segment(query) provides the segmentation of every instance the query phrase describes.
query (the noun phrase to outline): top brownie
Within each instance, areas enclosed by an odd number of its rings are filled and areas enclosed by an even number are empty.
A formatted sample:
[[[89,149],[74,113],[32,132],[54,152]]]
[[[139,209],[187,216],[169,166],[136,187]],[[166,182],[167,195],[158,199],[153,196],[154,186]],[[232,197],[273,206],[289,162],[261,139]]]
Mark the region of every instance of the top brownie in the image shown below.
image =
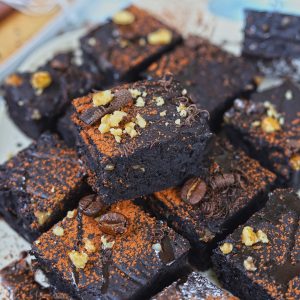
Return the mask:
[[[180,35],[175,31],[155,18],[145,11],[133,5],[124,10],[114,15],[108,22],[97,27],[81,39],[81,46],[86,56],[91,57],[105,74],[109,81],[130,80],[137,77],[138,72],[143,70],[151,63],[166,51],[174,47],[181,39]]]
[[[257,299],[299,299],[300,291],[300,258],[299,254],[300,244],[300,230],[299,226],[300,208],[300,200],[296,193],[290,189],[284,190],[279,189],[270,194],[266,207],[259,212],[253,215],[245,225],[240,227],[224,241],[216,251],[213,259],[219,276],[225,287],[229,289],[242,299],[248,300]]]
[[[265,166],[278,175],[281,184],[292,186],[297,189],[300,187],[299,175],[300,167],[300,140],[299,136],[300,128],[300,103],[298,99],[300,95],[300,89],[298,84],[288,81],[281,85],[259,93],[254,94],[251,101],[236,100],[233,107],[225,115],[225,128],[229,136],[235,144],[241,146],[252,156],[258,159]]]
[[[7,77],[3,85],[5,98],[10,116],[20,129],[31,138],[37,139],[42,132],[48,130],[55,130],[56,121],[65,111],[70,104],[71,99],[85,94],[94,88],[99,88],[103,82],[101,73],[98,70],[94,63],[87,59],[83,61],[76,51],[75,53],[68,52],[56,55],[44,65],[40,67],[34,72],[25,72],[13,74]]]
[[[283,14],[274,12],[270,12],[246,10],[246,24],[244,34],[243,53],[249,55],[267,59],[271,59],[287,57],[293,58],[300,57],[300,38],[299,34],[300,18],[299,16]]]
[[[180,183],[191,176],[202,174],[203,170],[201,167],[207,144],[211,136],[207,122],[207,114],[194,104],[187,91],[176,81],[171,78],[154,81],[142,81],[131,84],[127,84],[73,100],[73,105],[76,112],[73,117],[79,133],[79,144],[85,160],[90,168],[96,175],[94,187],[107,203],[123,199],[129,199],[156,191]]]
[[[226,108],[231,104],[234,98],[248,92],[254,88],[254,78],[256,74],[256,67],[241,57],[236,57],[226,52],[204,39],[190,35],[182,46],[177,47],[174,51],[163,56],[158,62],[154,62],[147,70],[146,75],[149,78],[161,77],[165,74],[172,73],[189,91],[198,104],[210,112],[212,124],[216,121],[215,119],[221,116]]]

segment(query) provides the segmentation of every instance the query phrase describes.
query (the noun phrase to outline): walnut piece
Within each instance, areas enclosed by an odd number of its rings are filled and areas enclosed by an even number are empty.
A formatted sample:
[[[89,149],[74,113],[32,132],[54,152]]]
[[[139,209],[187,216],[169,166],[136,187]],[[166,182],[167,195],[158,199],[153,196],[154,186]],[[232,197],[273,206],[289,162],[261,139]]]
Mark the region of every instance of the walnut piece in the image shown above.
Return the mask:
[[[83,252],[80,252],[73,250],[68,254],[70,259],[74,266],[78,269],[84,269],[85,266],[89,259],[87,254]]]
[[[171,43],[172,39],[172,33],[170,30],[163,28],[148,34],[147,39],[149,44],[152,45],[166,45]]]
[[[103,91],[97,92],[92,95],[92,99],[94,106],[100,106],[105,105],[112,101],[112,100],[114,96],[111,91],[112,90],[107,90]]]
[[[257,268],[255,266],[253,258],[250,255],[248,258],[244,260],[243,264],[246,270],[248,271],[252,271],[252,272],[257,270]]]
[[[50,73],[46,71],[38,71],[33,74],[31,78],[31,84],[34,89],[39,90],[43,90],[48,87],[52,83],[52,79]]]
[[[128,25],[132,24],[135,20],[135,17],[131,12],[124,10],[116,13],[112,18],[112,19],[115,24],[122,25]]]
[[[233,244],[226,242],[219,247],[223,254],[226,254],[224,255],[231,253],[233,249]]]

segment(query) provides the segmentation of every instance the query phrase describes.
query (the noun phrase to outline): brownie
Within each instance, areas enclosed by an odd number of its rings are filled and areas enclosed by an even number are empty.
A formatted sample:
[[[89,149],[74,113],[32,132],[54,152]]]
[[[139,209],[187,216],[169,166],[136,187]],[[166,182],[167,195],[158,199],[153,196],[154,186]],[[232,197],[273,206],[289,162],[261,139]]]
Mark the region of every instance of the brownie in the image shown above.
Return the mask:
[[[111,203],[119,200],[130,199],[182,183],[185,179],[202,173],[201,163],[205,158],[205,154],[211,135],[207,122],[207,113],[193,103],[187,91],[183,89],[179,83],[171,78],[152,81],[141,81],[130,84],[126,84],[104,91],[94,93],[74,100],[73,105],[76,111],[72,118],[78,129],[78,141],[80,149],[88,166],[97,175],[93,188],[102,197],[105,202]]]
[[[239,300],[235,297],[228,292],[221,288],[217,286],[208,279],[198,272],[193,272],[187,277],[181,279],[174,283],[152,298],[152,300],[206,300]]]
[[[19,129],[32,138],[37,139],[41,133],[47,130],[55,130],[56,121],[64,112],[74,97],[78,97],[85,94],[94,88],[100,88],[103,81],[100,73],[94,63],[87,59],[83,61],[81,57],[76,54],[70,52],[58,54],[44,65],[40,67],[34,72],[26,72],[13,74],[7,77],[3,84],[4,95],[7,105],[9,114],[11,118],[19,128]]]
[[[79,209],[74,211],[50,230],[42,235],[33,245],[32,252],[36,259],[36,263],[45,273],[50,282],[60,290],[80,299],[145,299],[155,294],[168,284],[191,270],[186,258],[186,253],[189,248],[189,244],[184,238],[177,234],[164,223],[149,216],[131,201],[129,200],[114,204],[109,208],[101,201],[92,207],[80,202]]]
[[[36,300],[40,299],[45,300],[72,300],[67,294],[62,293],[58,293],[54,291],[49,288],[41,286],[35,279],[35,275],[36,276],[26,258],[24,257],[19,260],[13,262],[4,268],[0,272],[0,295],[1,299],[18,300]]]
[[[65,215],[67,211],[74,208],[77,204],[80,196],[88,190],[85,180],[85,171],[75,151],[69,148],[55,135],[45,133],[35,142],[2,165],[0,167],[0,212],[8,223],[20,234],[29,241],[35,240],[40,234],[48,229]]]
[[[242,299],[299,299],[300,291],[300,261],[299,257],[300,241],[299,219],[300,213],[300,200],[296,193],[289,189],[272,192],[265,208],[251,217],[245,225],[241,226],[220,245],[220,248],[216,249],[213,257],[214,265],[220,279],[224,286]]]
[[[298,100],[300,96],[300,88],[298,84],[287,81],[283,84],[277,87],[253,95],[252,101],[244,101],[237,99],[234,104],[233,108],[227,112],[224,117],[225,123],[225,130],[235,145],[243,147],[250,155],[257,159],[266,167],[278,175],[279,185],[291,186],[296,189],[300,188],[299,174],[300,166],[300,104]]]
[[[80,40],[82,49],[85,56],[92,58],[100,69],[105,75],[108,82],[117,81],[130,81],[137,78],[138,73],[144,70],[164,53],[172,48],[181,41],[181,36],[173,29],[158,20],[147,12],[133,5],[131,5],[124,10],[117,13],[109,20],[105,23],[98,26],[92,30]]]
[[[264,204],[266,194],[274,182],[275,178],[274,174],[260,166],[258,162],[250,158],[243,152],[239,150],[235,150],[227,140],[223,139],[216,139],[209,156],[210,166],[208,174],[199,177],[195,177],[188,180],[181,186],[170,188],[139,199],[139,203],[144,206],[160,219],[165,219],[172,228],[189,240],[192,246],[199,249],[206,248],[205,250],[209,250],[218,241],[244,221],[256,210]],[[199,263],[203,263],[201,256]]]
[[[300,22],[300,16],[286,14],[275,12],[270,12],[250,10],[245,10],[246,21],[244,31],[244,39],[242,51],[244,56],[250,57],[257,61],[261,71],[269,75],[290,76],[300,78],[299,60],[300,56],[300,37],[298,33]]]
[[[255,87],[254,81],[257,71],[255,66],[243,58],[235,56],[226,52],[201,37],[191,36],[186,39],[184,44],[178,47],[172,52],[165,55],[158,61],[149,66],[144,75],[148,78],[155,78],[163,76],[166,74],[171,73],[188,89],[195,102],[205,109],[210,113],[210,119],[212,127],[216,128],[220,125],[222,116],[225,110],[231,106],[233,101],[237,96],[248,95]]]

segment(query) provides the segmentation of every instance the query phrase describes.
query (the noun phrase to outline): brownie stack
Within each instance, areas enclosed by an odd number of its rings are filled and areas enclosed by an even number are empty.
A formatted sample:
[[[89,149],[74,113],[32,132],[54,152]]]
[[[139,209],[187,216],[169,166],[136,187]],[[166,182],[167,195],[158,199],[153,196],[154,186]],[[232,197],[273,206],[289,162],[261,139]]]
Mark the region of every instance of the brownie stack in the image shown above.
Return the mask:
[[[300,89],[296,82],[287,81],[280,86],[266,91],[255,92],[257,85],[257,65],[250,52],[248,26],[244,46],[244,56],[236,57],[202,38],[193,36],[183,39],[180,34],[137,6],[130,6],[93,29],[80,39],[80,50],[58,54],[35,72],[10,74],[3,85],[9,114],[19,128],[36,141],[0,166],[0,212],[11,227],[32,244],[30,264],[25,256],[0,271],[0,295],[12,299],[239,299],[299,299],[299,199],[295,191],[287,187],[299,189],[300,147],[298,100]],[[221,287],[201,272],[213,267],[220,280]],[[42,274],[48,280],[46,285],[36,278]],[[253,21],[248,12],[248,22]],[[256,54],[263,53],[262,46]]]

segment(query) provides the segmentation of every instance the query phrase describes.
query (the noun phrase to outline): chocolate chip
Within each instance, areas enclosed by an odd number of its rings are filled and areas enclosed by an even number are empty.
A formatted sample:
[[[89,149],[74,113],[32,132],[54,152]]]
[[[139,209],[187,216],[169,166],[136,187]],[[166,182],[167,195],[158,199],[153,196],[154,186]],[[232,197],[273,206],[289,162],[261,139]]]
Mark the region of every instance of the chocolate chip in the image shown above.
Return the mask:
[[[202,179],[198,178],[192,178],[186,182],[182,188],[181,192],[181,196],[182,200],[190,204],[194,205],[198,203],[203,199],[205,195],[207,190],[207,186],[205,182]]]
[[[106,113],[105,109],[102,107],[91,107],[85,111],[79,116],[80,120],[81,120],[88,125],[92,125],[93,124],[102,118]]]
[[[105,214],[101,216],[100,215],[99,222],[100,228],[104,233],[109,234],[114,236],[119,234],[123,234],[126,230],[127,224],[128,223],[126,218],[123,214],[114,212],[109,212]]]
[[[99,196],[95,194],[91,194],[84,197],[79,201],[79,210],[84,214],[88,216],[94,217],[98,215],[106,209],[106,205],[105,205],[100,197],[101,196]]]

